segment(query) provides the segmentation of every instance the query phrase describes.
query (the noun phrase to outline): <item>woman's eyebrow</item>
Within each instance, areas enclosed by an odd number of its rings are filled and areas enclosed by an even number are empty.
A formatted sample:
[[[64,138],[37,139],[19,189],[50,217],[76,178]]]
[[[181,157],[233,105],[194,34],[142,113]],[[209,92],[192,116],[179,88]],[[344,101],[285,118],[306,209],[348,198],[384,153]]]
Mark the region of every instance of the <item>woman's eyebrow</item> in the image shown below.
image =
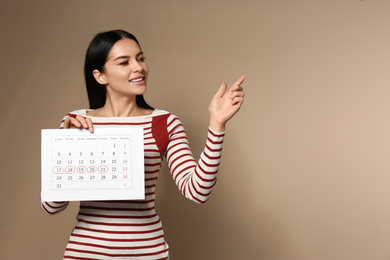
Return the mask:
[[[121,59],[128,59],[131,57],[129,56],[120,56],[116,58],[115,57],[114,61]]]
[[[121,59],[129,59],[130,57],[131,56],[124,55],[122,56],[120,56],[114,59],[114,61]],[[138,57],[143,55],[144,54],[142,51],[140,52],[136,55],[137,59]]]
[[[144,54],[142,50],[141,52],[140,52],[136,55],[137,59],[138,57],[143,55]]]

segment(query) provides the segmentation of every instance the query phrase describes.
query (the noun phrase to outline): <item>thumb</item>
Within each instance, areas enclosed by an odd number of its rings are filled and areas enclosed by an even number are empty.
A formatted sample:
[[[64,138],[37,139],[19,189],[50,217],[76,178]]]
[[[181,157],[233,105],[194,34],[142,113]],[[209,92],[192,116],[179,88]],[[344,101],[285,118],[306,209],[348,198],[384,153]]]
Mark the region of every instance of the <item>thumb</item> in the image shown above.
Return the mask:
[[[227,86],[226,82],[223,82],[220,87],[218,91],[217,92],[214,97],[216,98],[220,98],[223,97],[224,94],[227,88]]]

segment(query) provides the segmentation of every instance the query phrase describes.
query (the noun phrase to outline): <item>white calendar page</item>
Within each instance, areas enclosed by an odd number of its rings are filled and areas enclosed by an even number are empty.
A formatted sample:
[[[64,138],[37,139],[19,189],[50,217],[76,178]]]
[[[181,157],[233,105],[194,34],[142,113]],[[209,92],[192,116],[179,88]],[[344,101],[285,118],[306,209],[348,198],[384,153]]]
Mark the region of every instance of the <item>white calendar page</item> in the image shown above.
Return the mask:
[[[143,128],[94,128],[94,134],[85,129],[43,129],[41,143],[41,172],[42,178],[41,201],[71,201],[94,200],[116,200],[145,199],[144,176],[144,155]]]

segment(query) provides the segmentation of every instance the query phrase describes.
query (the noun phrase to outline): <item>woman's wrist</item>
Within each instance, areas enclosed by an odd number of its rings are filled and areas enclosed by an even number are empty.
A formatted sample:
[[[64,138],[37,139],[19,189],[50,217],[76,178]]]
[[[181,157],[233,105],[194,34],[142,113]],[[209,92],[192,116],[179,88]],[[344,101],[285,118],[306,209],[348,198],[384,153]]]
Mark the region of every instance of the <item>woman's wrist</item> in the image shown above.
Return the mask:
[[[210,122],[209,126],[212,131],[216,133],[224,133],[225,131],[225,124],[215,123],[217,122],[210,121]]]

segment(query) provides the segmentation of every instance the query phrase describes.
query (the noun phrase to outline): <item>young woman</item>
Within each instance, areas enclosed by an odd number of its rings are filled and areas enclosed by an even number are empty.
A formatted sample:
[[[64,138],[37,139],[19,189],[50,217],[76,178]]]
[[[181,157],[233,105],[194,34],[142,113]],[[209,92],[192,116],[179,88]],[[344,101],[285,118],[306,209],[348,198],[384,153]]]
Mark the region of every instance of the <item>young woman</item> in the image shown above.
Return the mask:
[[[165,157],[175,183],[185,197],[198,203],[207,202],[215,183],[221,156],[222,146],[226,123],[240,108],[244,99],[244,89],[240,86],[246,76],[240,77],[227,92],[227,84],[223,83],[213,98],[209,108],[210,120],[205,147],[197,163],[193,158],[184,129],[178,117],[164,110],[154,109],[145,102],[143,95],[147,89],[148,67],[138,41],[132,34],[121,30],[99,33],[91,42],[87,51],[84,70],[90,108],[74,111],[66,115],[61,124],[61,128],[84,128],[93,133],[95,127],[117,127],[142,126],[144,132],[145,200],[127,201],[81,201],[76,225],[71,235],[63,259],[168,259],[169,249],[164,237],[161,221],[155,211],[155,188],[163,157]],[[43,209],[49,214],[55,214],[65,209],[69,202],[42,202]]]

